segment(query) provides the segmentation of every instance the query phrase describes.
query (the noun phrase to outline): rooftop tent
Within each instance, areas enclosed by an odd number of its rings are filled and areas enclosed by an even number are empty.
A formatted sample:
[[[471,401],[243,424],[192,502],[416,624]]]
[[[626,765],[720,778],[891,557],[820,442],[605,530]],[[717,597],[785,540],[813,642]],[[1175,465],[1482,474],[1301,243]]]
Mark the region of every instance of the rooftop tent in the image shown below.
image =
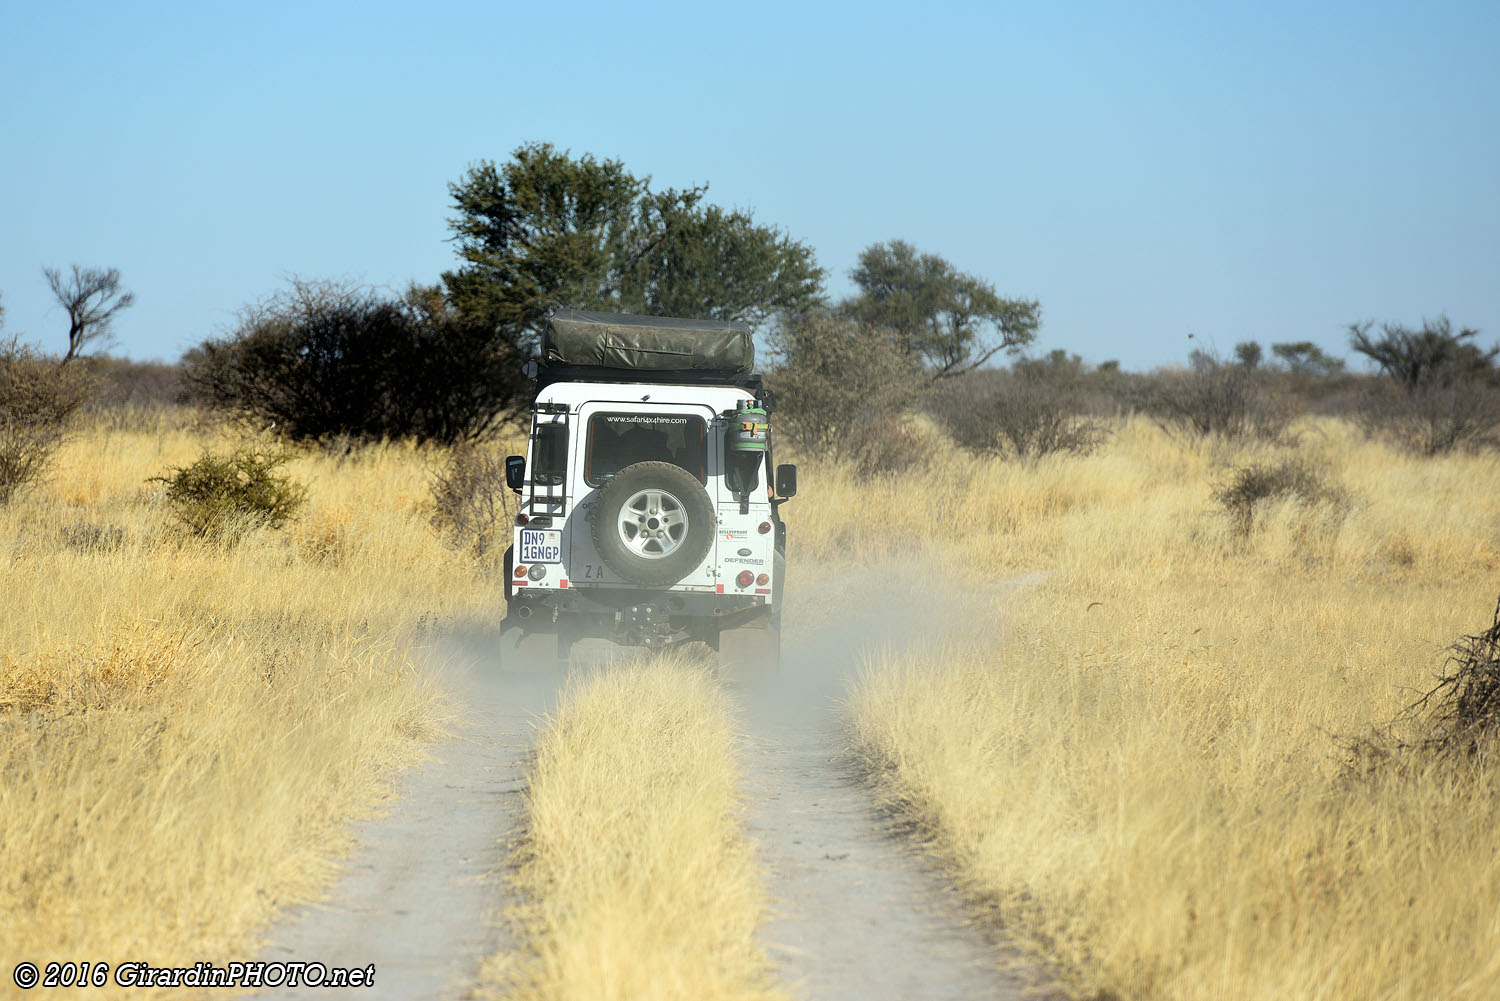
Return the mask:
[[[754,349],[751,330],[743,323],[570,310],[560,310],[551,317],[544,333],[542,364],[655,372],[714,372],[748,376],[754,369]]]

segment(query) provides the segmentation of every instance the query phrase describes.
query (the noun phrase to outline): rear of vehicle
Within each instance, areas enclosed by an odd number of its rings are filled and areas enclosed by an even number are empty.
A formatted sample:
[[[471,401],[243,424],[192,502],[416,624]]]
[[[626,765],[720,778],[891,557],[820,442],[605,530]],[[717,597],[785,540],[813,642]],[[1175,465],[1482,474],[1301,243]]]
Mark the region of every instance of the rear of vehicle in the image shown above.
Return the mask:
[[[689,327],[666,326],[660,318],[619,317],[606,314],[563,314],[561,338],[572,333],[592,349],[613,336],[612,364],[590,365],[554,358],[540,372],[527,456],[514,459],[521,501],[507,564],[508,627],[505,641],[512,660],[565,660],[573,643],[587,637],[652,648],[700,639],[716,649],[724,666],[738,672],[775,670],[779,657],[779,624],[787,538],[770,472],[769,396],[748,369],[748,331],[736,325],[677,321]],[[715,339],[707,367],[691,368],[679,349],[701,335]],[[648,358],[618,356],[645,343],[659,354]],[[782,487],[795,490],[792,470]],[[730,368],[725,357],[746,363]]]

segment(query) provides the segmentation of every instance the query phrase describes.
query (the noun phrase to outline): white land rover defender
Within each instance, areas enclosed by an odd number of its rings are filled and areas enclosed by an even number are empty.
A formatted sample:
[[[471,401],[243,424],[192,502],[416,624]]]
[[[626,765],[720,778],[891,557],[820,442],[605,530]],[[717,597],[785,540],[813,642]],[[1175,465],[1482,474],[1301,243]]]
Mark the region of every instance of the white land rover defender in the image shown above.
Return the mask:
[[[537,364],[528,454],[506,459],[507,485],[521,495],[512,544],[505,557],[507,616],[501,651],[502,666],[528,671],[566,661],[573,643],[587,637],[653,648],[699,639],[716,650],[721,668],[732,674],[765,674],[779,669],[779,637],[787,538],[778,507],[796,493],[796,466],[771,464],[770,420],[775,400],[753,371],[753,343],[748,327],[734,323],[562,310],[551,317]]]

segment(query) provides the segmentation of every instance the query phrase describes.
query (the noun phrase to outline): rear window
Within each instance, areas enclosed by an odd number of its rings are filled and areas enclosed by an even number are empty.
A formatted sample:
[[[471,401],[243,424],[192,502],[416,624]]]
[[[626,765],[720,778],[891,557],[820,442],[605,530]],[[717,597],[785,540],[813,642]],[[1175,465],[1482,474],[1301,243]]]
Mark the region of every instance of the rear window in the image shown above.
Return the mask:
[[[701,417],[687,415],[614,413],[596,413],[590,417],[587,432],[585,479],[590,486],[599,486],[610,476],[629,465],[645,461],[663,461],[678,465],[696,477],[700,483],[706,483],[707,455],[706,423]]]

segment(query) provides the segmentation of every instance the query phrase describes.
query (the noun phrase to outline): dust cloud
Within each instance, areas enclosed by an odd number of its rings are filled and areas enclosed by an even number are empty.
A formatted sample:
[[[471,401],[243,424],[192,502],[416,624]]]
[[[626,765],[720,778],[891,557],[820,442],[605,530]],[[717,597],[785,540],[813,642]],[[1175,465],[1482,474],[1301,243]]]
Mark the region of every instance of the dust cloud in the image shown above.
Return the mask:
[[[815,586],[789,588],[780,676],[731,690],[742,722],[748,832],[757,844],[773,913],[762,937],[791,994],[812,1001],[1021,997],[1021,984],[998,972],[994,942],[962,919],[962,906],[932,863],[895,832],[897,821],[875,806],[847,750],[840,704],[864,661],[873,654],[939,642],[975,604],[910,582],[896,565],[828,575]],[[499,671],[497,628],[450,629],[428,656],[430,669],[463,709],[452,736],[433,749],[431,759],[402,778],[388,814],[356,825],[357,849],[325,903],[296,909],[271,928],[261,959],[376,967],[378,994],[417,1000],[459,997],[476,984],[484,957],[513,947],[502,916],[509,905],[506,854],[521,825],[525,768],[539,720],[554,707],[565,678],[559,674],[510,674]],[[575,648],[575,670],[595,670],[637,654],[596,640]],[[366,988],[269,990],[255,996],[264,999],[367,997]]]
[[[879,1001],[885,999],[1021,998],[1023,983],[998,971],[994,941],[962,918],[962,905],[933,864],[896,833],[899,821],[875,806],[846,745],[842,701],[867,658],[941,641],[974,606],[957,593],[943,594],[928,583],[915,587],[895,564],[833,575],[805,591],[792,588],[784,625],[782,674],[773,681],[738,691],[744,719],[749,833],[758,841],[774,915],[763,936],[793,995],[813,1001]]]

